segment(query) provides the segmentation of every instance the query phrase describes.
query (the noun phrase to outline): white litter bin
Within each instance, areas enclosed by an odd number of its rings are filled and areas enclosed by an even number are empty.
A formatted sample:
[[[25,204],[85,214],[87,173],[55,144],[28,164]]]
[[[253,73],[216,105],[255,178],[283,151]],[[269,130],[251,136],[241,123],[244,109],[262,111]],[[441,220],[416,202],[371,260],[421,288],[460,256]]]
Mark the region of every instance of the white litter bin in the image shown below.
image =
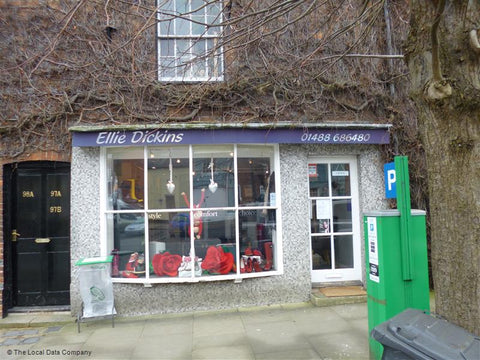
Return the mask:
[[[111,278],[111,265],[113,256],[107,256],[105,257],[93,257],[80,259],[76,264],[79,268],[80,293],[82,298],[82,308],[79,312],[77,319],[78,323],[78,332],[80,332],[80,322],[87,318],[104,317],[111,317],[112,321],[112,327],[114,327],[114,316],[116,312],[114,305],[113,286]]]

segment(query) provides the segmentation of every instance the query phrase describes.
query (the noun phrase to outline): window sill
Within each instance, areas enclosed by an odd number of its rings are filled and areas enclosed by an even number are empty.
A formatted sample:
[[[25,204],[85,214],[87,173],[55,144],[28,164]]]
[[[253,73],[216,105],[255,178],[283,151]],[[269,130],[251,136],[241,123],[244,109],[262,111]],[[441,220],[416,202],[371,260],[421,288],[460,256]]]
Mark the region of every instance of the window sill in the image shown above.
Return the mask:
[[[165,77],[159,77],[157,81],[168,84],[188,84],[207,83],[224,82],[224,78],[222,77],[209,77],[189,78],[185,78]]]
[[[185,278],[173,277],[151,278],[148,279],[144,278],[112,278],[113,283],[142,284],[146,287],[149,287],[154,284],[189,283],[209,282],[218,281],[234,281],[235,283],[239,283],[246,279],[257,278],[282,275],[282,271],[266,271],[264,272],[250,273],[238,275],[237,274],[227,275],[217,275],[211,276],[191,277]]]

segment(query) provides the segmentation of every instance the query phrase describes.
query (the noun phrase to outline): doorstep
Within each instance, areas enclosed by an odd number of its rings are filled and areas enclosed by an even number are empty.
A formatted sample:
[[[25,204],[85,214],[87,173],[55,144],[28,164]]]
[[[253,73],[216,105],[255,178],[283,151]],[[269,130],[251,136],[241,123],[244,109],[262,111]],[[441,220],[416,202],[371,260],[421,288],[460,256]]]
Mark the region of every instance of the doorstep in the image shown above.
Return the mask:
[[[21,328],[44,327],[49,327],[63,325],[75,322],[76,318],[72,317],[71,313],[66,311],[52,311],[44,312],[38,311],[40,312],[22,312],[24,313],[17,312],[9,313],[7,317],[0,319],[0,329],[5,328]]]
[[[334,287],[331,286],[327,287],[316,287],[312,288],[311,295],[311,301],[314,306],[323,307],[337,305],[349,304],[358,303],[363,303],[367,302],[367,294],[362,286],[344,286]]]

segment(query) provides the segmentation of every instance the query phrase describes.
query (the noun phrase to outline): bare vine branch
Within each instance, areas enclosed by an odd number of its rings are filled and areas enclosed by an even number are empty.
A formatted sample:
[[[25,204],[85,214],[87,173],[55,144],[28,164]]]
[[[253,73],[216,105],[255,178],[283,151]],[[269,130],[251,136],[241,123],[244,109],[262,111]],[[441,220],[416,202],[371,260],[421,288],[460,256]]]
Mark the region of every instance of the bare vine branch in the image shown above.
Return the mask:
[[[47,148],[57,143],[68,150],[68,127],[72,125],[156,123],[195,121],[241,122],[314,121],[334,122],[360,118],[383,122],[391,118],[393,109],[403,105],[395,103],[384,94],[391,81],[402,91],[406,90],[400,79],[405,77],[406,69],[402,62],[397,63],[393,72],[387,68],[387,60],[401,59],[403,55],[386,55],[384,31],[381,15],[384,1],[342,0],[337,2],[308,0],[227,0],[222,19],[211,25],[223,30],[216,49],[221,49],[224,57],[225,82],[167,83],[157,81],[157,29],[160,15],[191,21],[192,25],[205,25],[204,21],[191,16],[199,9],[218,4],[220,0],[205,1],[195,9],[173,14],[163,8],[164,1],[145,0],[141,1],[65,0],[52,7],[33,8],[25,7],[4,7],[0,15],[2,44],[0,51],[0,82],[7,85],[0,96],[1,132],[11,134],[19,131],[28,141],[25,146]],[[402,17],[392,16],[399,43],[407,26],[405,21],[406,3],[392,3],[392,12],[402,13]],[[4,155],[17,153],[12,143],[2,149]],[[105,27],[114,27],[116,31],[106,34]]]

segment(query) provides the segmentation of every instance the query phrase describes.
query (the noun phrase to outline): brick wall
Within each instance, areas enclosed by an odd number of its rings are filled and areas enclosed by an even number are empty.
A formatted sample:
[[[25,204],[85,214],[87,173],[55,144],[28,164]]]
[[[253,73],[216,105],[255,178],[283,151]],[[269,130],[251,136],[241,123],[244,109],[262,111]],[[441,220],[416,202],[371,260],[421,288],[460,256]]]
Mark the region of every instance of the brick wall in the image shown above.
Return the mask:
[[[0,206],[0,298],[0,315],[3,314],[3,300],[4,278],[4,250],[3,252],[4,247],[4,243],[3,220],[3,203],[4,205],[3,198],[3,163],[0,167],[0,197],[2,201],[2,206]]]

